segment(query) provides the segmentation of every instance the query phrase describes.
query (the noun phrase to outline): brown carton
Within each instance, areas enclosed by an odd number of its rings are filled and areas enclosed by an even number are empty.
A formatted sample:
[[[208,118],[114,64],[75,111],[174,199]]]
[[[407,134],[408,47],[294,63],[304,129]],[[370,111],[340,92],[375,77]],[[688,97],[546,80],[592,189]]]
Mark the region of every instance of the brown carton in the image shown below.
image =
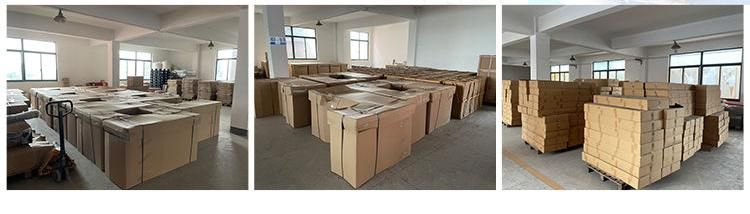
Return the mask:
[[[281,92],[281,108],[288,124],[295,128],[297,128],[310,125],[311,121],[311,115],[310,102],[308,98],[308,89],[324,88],[325,84],[303,79],[287,79],[279,82],[279,89]]]

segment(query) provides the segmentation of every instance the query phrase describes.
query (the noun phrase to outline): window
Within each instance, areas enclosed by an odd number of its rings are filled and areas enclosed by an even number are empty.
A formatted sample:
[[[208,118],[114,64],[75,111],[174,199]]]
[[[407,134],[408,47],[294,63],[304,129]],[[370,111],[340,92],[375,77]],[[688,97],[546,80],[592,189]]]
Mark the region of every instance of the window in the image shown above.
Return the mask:
[[[23,39],[13,38],[8,38],[9,45],[7,50],[9,57],[9,65],[7,66],[6,77],[8,81],[57,81],[56,46],[55,42],[49,42]]]
[[[569,65],[553,65],[555,66],[551,66],[551,80],[556,81],[569,81]]]
[[[601,61],[593,63],[593,79],[609,79],[624,80],[625,66],[625,60],[612,60],[608,61]]]
[[[315,29],[289,26],[285,26],[285,32],[287,43],[286,47],[287,51],[288,59],[314,60],[317,59],[316,38],[316,33]]]
[[[150,79],[151,68],[152,64],[152,56],[150,53],[144,52],[129,51],[121,50],[119,53],[120,62],[119,63],[120,70],[119,75],[121,80],[125,80],[129,76],[142,76],[146,79]]]
[[[743,48],[734,48],[728,49],[716,50],[688,53],[670,55],[669,60],[669,82],[674,83],[711,85],[719,85],[721,92],[721,98],[726,99],[739,99],[741,87],[742,55]]]
[[[218,51],[217,57],[215,79],[218,80],[233,81],[235,77],[235,73],[237,64],[237,49],[224,49]]]
[[[369,40],[368,33],[360,32],[356,32],[352,31],[350,34],[350,40],[351,60],[368,60],[368,56]]]

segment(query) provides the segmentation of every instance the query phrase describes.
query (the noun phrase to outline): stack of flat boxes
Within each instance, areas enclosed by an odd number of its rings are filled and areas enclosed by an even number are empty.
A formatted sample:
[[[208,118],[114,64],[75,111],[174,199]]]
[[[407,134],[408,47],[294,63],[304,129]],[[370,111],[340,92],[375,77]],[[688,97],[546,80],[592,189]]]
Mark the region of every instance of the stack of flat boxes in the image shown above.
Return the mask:
[[[726,140],[728,136],[728,132],[729,118],[728,111],[721,111],[705,117],[705,121],[704,126],[705,126],[703,142],[702,147],[707,149],[716,148],[720,147]]]
[[[695,87],[695,108],[694,115],[705,116],[703,126],[704,126],[703,139],[703,144],[700,145],[706,149],[718,147],[725,141],[728,135],[728,125],[729,121],[728,116],[728,112],[724,111],[721,102],[720,93],[720,89],[718,85],[699,85]]]
[[[503,80],[502,85],[503,89],[502,118],[503,123],[510,126],[514,126],[521,125],[521,114],[518,110],[519,100],[519,80]]]
[[[583,104],[592,100],[592,88],[591,84],[575,82],[540,81],[534,80],[529,81],[519,80],[519,94],[520,100],[518,109],[522,116],[522,139],[542,153],[552,152],[583,144],[583,130],[584,126],[583,111]]]
[[[607,95],[622,96],[623,94],[623,88],[621,87],[617,87],[605,86],[607,87],[602,87],[601,86],[599,95]]]
[[[678,104],[684,107],[687,111],[687,115],[693,115],[694,98],[695,94],[693,90],[695,85],[683,84],[670,83],[652,82],[648,82],[644,84],[645,88],[647,97],[665,97],[669,99],[670,105],[674,104]]]
[[[623,89],[623,95],[626,96],[645,97],[645,91],[644,82],[636,81],[622,81],[624,82],[620,82],[620,85]]]
[[[666,138],[668,131],[682,130],[684,108],[668,108],[667,98],[622,97],[610,96],[594,96],[594,103],[585,103],[585,117],[586,121],[584,150],[582,159],[589,164],[637,189],[642,188],[672,173],[680,168],[680,162],[682,151],[681,141]],[[675,130],[678,123],[680,128]]]
[[[723,110],[721,103],[720,93],[720,89],[718,85],[696,85],[695,88],[695,97],[694,101],[695,107],[694,115],[703,116],[707,116]]]
[[[701,145],[703,141],[704,121],[704,117],[700,116],[689,116],[685,118],[683,137],[683,145],[682,162],[692,157],[697,151],[701,149]]]

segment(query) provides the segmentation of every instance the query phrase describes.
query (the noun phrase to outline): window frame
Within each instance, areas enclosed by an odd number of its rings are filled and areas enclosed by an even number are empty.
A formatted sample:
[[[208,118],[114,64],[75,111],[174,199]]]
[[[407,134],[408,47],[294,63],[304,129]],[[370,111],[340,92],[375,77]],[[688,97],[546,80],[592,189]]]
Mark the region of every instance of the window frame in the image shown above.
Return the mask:
[[[349,31],[361,34],[363,33],[368,35],[367,36],[368,40],[356,39],[351,38],[351,32],[350,35],[350,51],[351,49],[351,42],[356,42],[358,46],[358,58],[356,59],[352,58],[352,57],[350,52],[350,60],[353,61],[369,61],[369,55],[370,57],[369,50],[369,44],[370,32]],[[362,42],[366,43],[367,51],[367,57],[363,59],[359,55],[360,52],[361,54],[361,50],[359,50],[360,44],[360,43],[364,43]]]
[[[667,80],[671,83],[671,69],[676,68],[682,69],[681,70],[682,79],[681,83],[685,83],[685,79],[684,70],[687,68],[698,68],[698,85],[703,85],[703,79],[704,67],[719,67],[719,77],[718,81],[721,88],[721,81],[722,67],[727,66],[738,66],[740,67],[738,80],[740,83],[738,98],[720,98],[724,100],[736,101],[740,101],[742,97],[742,90],[743,86],[742,81],[742,73],[744,69],[742,65],[744,61],[744,47],[730,47],[732,48],[727,48],[704,50],[696,51],[680,53],[669,54],[667,58],[668,61],[667,66],[668,76]],[[741,57],[742,61],[738,63],[729,63],[707,64],[703,64],[704,54],[706,52],[710,52],[727,50],[731,50],[734,49],[741,49]],[[700,53],[700,62],[698,65],[678,66],[671,66],[671,57],[674,55],[693,54],[696,53]]]
[[[594,78],[596,75],[596,73],[605,73],[607,78],[604,79],[611,79],[608,74],[611,72],[618,72],[622,71],[623,73],[623,80],[621,80],[617,79],[616,74],[614,80],[623,81],[625,80],[624,75],[625,77],[625,69],[610,69],[609,64],[610,66],[610,62],[615,61],[623,61],[623,63],[627,63],[625,59],[615,59],[611,60],[606,60],[596,61],[592,62],[592,79],[602,79],[600,78]],[[600,62],[606,62],[607,64],[607,69],[603,70],[596,70],[595,68],[595,64]]]
[[[229,75],[228,73],[227,75],[227,79],[225,80],[218,80],[217,78],[218,74],[218,70],[219,66],[218,65],[219,61],[224,60],[230,60],[228,61],[234,60],[236,65],[238,58],[239,51],[238,53],[238,48],[231,48],[229,49],[223,49],[217,50],[215,69],[214,76],[214,80],[219,81],[234,81],[228,79]],[[233,50],[237,52],[236,56],[232,58],[221,58],[218,56],[218,52],[222,50]],[[236,67],[235,70],[236,72]]]
[[[568,71],[561,71],[562,65],[566,65],[567,64],[559,64],[557,65],[551,65],[550,68],[550,80],[555,81],[559,81],[563,82],[563,80],[560,77],[561,74],[567,74],[568,76],[568,81],[564,81],[565,82],[569,82],[570,80],[570,65],[567,65],[568,67]],[[557,80],[552,79],[552,74],[558,74],[558,76]],[[558,72],[554,72],[552,71],[552,67],[558,67]]]
[[[303,27],[286,25],[283,27],[289,27],[290,29],[290,34],[288,35],[284,33],[285,38],[288,38],[286,45],[290,45],[291,43],[292,51],[292,58],[288,58],[288,60],[317,60],[318,53],[317,36],[317,30],[314,28]],[[315,42],[315,58],[298,58],[295,53],[294,37],[295,38],[302,38],[305,42],[305,47],[306,45],[307,39],[313,39]],[[294,35],[294,28],[310,29],[314,31],[315,36],[314,37],[304,36],[298,36]],[[306,52],[305,55],[307,55]]]
[[[21,80],[10,80],[6,79],[7,82],[55,82],[59,81],[58,65],[57,49],[57,45],[55,41],[48,41],[29,39],[28,40],[53,43],[55,44],[55,52],[29,51],[25,50],[23,41],[28,39],[12,37],[6,37],[12,39],[17,39],[21,40],[21,50],[15,49],[6,49],[7,52],[16,52],[21,54]],[[54,55],[55,59],[55,80],[47,80],[43,79],[37,80],[26,80],[26,67],[25,69],[26,62],[25,57],[25,53],[30,53],[39,54],[41,59],[41,55]]]
[[[124,61],[132,61],[136,62],[134,63],[136,67],[134,70],[136,70],[136,75],[137,73],[137,68],[139,60],[141,62],[148,63],[149,65],[153,65],[153,53],[149,52],[132,50],[119,50],[122,51],[128,51],[133,52],[135,57],[132,59],[121,58],[118,51],[118,56],[120,64]],[[152,59],[148,60],[142,60],[138,59],[138,53],[147,53],[151,56],[150,58]],[[141,76],[144,77],[144,80],[151,80],[151,76],[149,74],[149,79],[145,78],[145,73],[150,71],[153,70],[153,66],[150,66],[152,70],[145,71],[144,69],[144,74]],[[119,80],[125,81],[129,75],[127,73],[127,68],[125,72],[126,72],[125,79],[121,79]]]

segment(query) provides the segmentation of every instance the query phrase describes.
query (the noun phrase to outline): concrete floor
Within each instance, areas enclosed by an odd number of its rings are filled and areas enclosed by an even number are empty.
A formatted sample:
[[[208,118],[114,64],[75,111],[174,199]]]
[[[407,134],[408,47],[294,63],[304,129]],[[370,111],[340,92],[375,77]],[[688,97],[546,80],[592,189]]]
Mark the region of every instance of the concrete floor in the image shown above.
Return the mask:
[[[485,106],[464,120],[451,120],[447,125],[436,130],[413,145],[411,155],[394,166],[377,175],[359,188],[362,189],[447,189],[451,190],[468,189],[481,189],[494,190],[496,177],[495,107]],[[329,145],[312,136],[310,126],[294,129],[287,125],[281,115],[255,119],[255,188],[263,190],[274,189],[353,189],[345,180],[330,171]]]
[[[597,173],[587,173],[587,169],[581,159],[582,148],[561,152],[537,155],[536,151],[530,150],[528,146],[524,144],[520,136],[521,127],[508,128],[503,126],[502,131],[503,156],[502,161],[502,190],[526,190],[553,189],[556,185],[563,189],[608,190],[617,189],[613,182],[601,182]],[[698,190],[743,190],[743,137],[742,131],[730,130],[729,138],[721,147],[710,152],[699,151],[691,158],[682,163],[680,170],[648,186],[643,189]]]
[[[189,164],[133,187],[132,189],[176,189],[180,190],[191,189],[225,189],[248,190],[248,137],[231,134],[229,128],[231,113],[231,107],[222,107],[220,121],[220,131],[218,141],[203,142],[199,146],[198,160]],[[90,161],[86,158],[70,144],[66,144],[69,156],[76,162],[77,166],[71,173],[70,179],[64,182],[56,183],[52,177],[34,177],[27,179],[21,176],[8,177],[8,190],[31,189],[49,189],[98,190],[119,189]]]

